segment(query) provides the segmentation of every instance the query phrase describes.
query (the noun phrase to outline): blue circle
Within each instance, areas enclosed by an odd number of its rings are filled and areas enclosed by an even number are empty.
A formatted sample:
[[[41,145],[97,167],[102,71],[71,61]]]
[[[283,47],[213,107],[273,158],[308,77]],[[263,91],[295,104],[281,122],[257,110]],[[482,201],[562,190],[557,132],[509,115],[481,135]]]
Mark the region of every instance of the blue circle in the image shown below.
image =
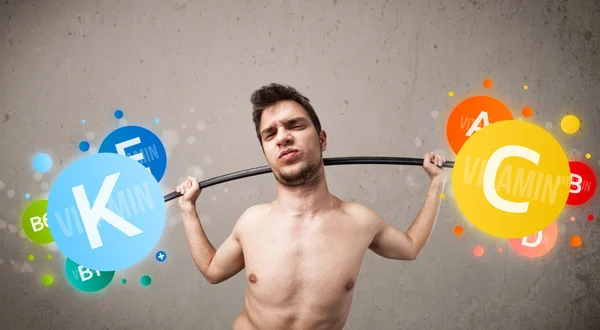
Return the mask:
[[[27,199],[29,199],[30,198],[30,194],[28,193],[27,193],[23,196]]]
[[[167,254],[163,251],[158,251],[155,256],[157,261],[162,262],[166,261],[167,257]]]
[[[79,149],[83,152],[85,152],[89,150],[90,146],[90,144],[86,141],[81,141],[79,145]]]
[[[99,149],[98,153],[117,153],[131,158],[140,162],[145,167],[149,168],[156,181],[160,181],[166,171],[167,161],[166,151],[161,141],[154,133],[147,129],[139,126],[124,126],[113,131],[104,139]]]
[[[159,123],[159,119],[157,118],[155,118],[154,121],[155,124],[158,124]]]
[[[127,268],[137,263],[153,250],[163,231],[166,214],[166,209],[161,187],[151,173],[138,162],[120,155],[108,153],[99,153],[86,156],[76,161],[62,171],[52,186],[48,199],[47,211],[48,225],[56,244],[63,254],[80,265],[100,271],[111,271]]]
[[[116,110],[114,113],[115,118],[120,119],[123,117],[123,111],[121,110]]]
[[[83,125],[84,124],[85,124],[86,121],[84,119],[81,121]]]
[[[35,170],[41,173],[48,171],[52,166],[52,161],[51,157],[47,154],[43,153],[39,153],[34,157],[33,162],[33,166]]]

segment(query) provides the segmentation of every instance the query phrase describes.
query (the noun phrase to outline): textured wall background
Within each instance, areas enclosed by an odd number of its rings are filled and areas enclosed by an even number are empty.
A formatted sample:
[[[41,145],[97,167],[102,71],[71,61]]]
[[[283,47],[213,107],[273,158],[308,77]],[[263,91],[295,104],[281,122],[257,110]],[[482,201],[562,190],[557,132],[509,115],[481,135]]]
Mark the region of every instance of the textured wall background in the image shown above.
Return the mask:
[[[64,278],[64,258],[53,245],[41,246],[29,241],[20,230],[21,212],[33,199],[44,198],[60,171],[84,154],[76,147],[81,139],[91,141],[93,153],[111,130],[128,123],[153,129],[168,147],[168,168],[162,183],[165,194],[173,190],[183,175],[206,178],[265,164],[251,121],[250,92],[266,83],[277,82],[293,85],[312,100],[330,140],[325,157],[364,155],[420,157],[432,149],[454,158],[445,136],[446,119],[456,104],[472,95],[491,95],[503,101],[517,117],[525,104],[534,108],[534,116],[524,119],[549,129],[573,159],[585,160],[599,175],[600,73],[600,2],[596,1],[232,1],[2,1],[0,8],[1,49],[0,87],[0,329],[228,329],[242,308],[245,287],[244,272],[217,286],[208,285],[192,263],[175,201],[168,204],[168,222],[157,248],[168,252],[168,262],[158,264],[152,254],[135,266],[116,273],[114,281],[100,293],[85,295],[75,290]],[[436,229],[424,251],[415,262],[389,261],[369,252],[364,260],[346,329],[585,329],[600,321],[599,221],[587,222],[586,214],[600,215],[597,193],[584,207],[566,207],[557,222],[560,234],[554,250],[540,259],[526,259],[512,250],[507,242],[475,230],[458,211],[449,180]],[[327,167],[330,190],[342,199],[360,201],[373,208],[399,229],[406,230],[421,206],[427,187],[427,176],[419,167],[363,166]],[[220,245],[241,213],[251,205],[275,199],[274,178],[269,174],[207,188],[199,200],[203,225],[214,245]],[[48,152],[54,160],[53,170],[36,177],[31,162],[37,152]],[[567,113],[575,113],[582,121],[581,131],[571,137],[560,130],[560,119]],[[581,235],[584,245],[576,249],[569,245],[571,235]],[[54,274],[55,284],[45,287],[41,283],[42,274]],[[138,284],[143,273],[154,279],[148,288]],[[478,244],[487,252],[477,259],[471,251]],[[125,117],[118,122],[113,116],[114,109],[123,109]],[[466,227],[462,237],[452,234],[455,225]],[[493,89],[483,89],[482,80],[493,79]],[[33,262],[26,261],[29,254],[37,256]]]

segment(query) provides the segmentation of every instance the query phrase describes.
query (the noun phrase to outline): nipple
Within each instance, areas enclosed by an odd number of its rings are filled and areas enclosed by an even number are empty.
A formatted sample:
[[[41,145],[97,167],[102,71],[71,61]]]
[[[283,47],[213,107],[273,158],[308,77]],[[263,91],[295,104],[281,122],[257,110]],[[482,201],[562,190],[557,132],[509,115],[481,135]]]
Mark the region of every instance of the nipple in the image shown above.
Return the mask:
[[[348,280],[348,282],[346,284],[345,289],[347,290],[351,290],[354,286],[354,282],[352,280]]]
[[[254,283],[258,282],[257,281],[257,278],[255,274],[250,274],[248,278],[249,282]]]

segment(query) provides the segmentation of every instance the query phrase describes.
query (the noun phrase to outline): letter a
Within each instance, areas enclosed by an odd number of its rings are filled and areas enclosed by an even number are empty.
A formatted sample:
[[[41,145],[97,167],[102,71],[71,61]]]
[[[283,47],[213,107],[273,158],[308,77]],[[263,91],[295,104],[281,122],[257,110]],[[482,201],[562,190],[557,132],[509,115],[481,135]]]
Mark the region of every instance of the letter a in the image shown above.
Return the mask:
[[[480,112],[480,113],[473,123],[469,129],[466,134],[466,136],[471,136],[475,131],[479,131],[482,128],[489,125],[489,120],[487,112],[483,111]],[[483,127],[479,127],[479,125],[482,120],[483,122]]]

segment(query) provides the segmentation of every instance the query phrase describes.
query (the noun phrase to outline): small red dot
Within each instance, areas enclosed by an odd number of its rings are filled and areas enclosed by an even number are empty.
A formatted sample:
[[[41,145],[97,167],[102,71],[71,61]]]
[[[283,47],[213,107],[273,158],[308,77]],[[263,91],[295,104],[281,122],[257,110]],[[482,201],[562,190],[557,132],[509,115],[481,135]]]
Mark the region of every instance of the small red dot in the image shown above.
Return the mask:
[[[594,219],[594,216],[591,214],[588,215],[588,220],[591,221],[595,220]]]

